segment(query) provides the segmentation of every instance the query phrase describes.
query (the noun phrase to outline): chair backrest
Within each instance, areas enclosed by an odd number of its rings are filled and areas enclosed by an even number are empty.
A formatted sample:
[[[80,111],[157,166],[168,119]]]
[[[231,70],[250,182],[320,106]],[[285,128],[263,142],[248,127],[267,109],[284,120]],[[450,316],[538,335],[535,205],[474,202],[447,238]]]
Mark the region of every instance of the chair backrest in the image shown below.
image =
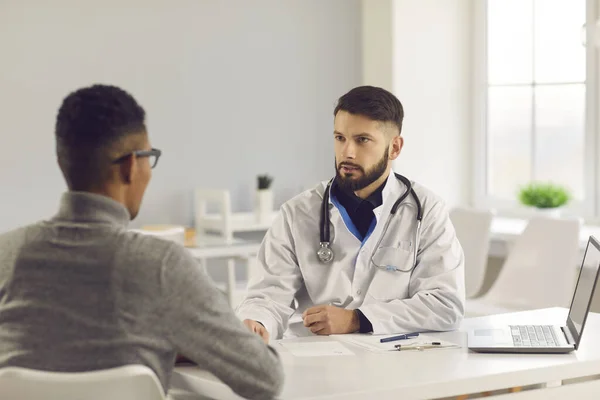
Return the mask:
[[[231,213],[232,215],[230,194],[228,190],[220,189],[209,189],[197,188],[194,193],[195,228],[198,234],[201,234],[203,231],[216,229],[219,233],[227,239],[233,239],[233,234],[231,227]],[[214,213],[207,213],[210,206],[215,206],[218,210]],[[209,220],[210,216],[214,216],[216,219],[215,221]]]
[[[490,241],[490,230],[493,217],[493,213],[488,210],[478,210],[463,208],[453,208],[450,212],[450,218],[454,226],[457,237],[464,251],[465,263],[465,274],[466,294],[468,298],[475,297],[480,292],[483,285],[487,267]]]
[[[511,306],[530,309],[552,307],[556,306],[568,307],[572,298],[576,275],[576,268],[580,257],[579,245],[580,221],[575,219],[560,219],[541,217],[535,217],[530,220],[523,232],[516,240],[506,259],[496,280],[490,289],[484,296],[487,301],[502,306]]]
[[[103,370],[75,373],[42,371],[16,367],[11,367],[0,369],[0,399],[7,400],[128,400],[134,399],[155,400],[164,400],[165,396],[159,380],[150,368],[140,365],[127,365],[120,367]]]

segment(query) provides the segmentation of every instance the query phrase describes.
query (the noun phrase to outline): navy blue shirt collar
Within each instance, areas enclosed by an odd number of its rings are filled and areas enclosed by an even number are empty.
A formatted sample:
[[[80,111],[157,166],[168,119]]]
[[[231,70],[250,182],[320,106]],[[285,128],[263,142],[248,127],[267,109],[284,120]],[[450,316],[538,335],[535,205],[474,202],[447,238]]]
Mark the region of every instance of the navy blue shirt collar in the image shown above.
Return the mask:
[[[370,195],[366,199],[362,199],[354,194],[354,192],[344,190],[339,184],[336,178],[332,184],[331,191],[332,195],[346,211],[355,228],[356,227],[361,238],[365,238],[368,233],[375,216],[373,210],[381,205],[383,201],[382,197],[382,193],[387,181],[387,179]]]
[[[371,204],[373,209],[378,207],[383,203],[382,194],[383,190],[387,182],[387,179],[370,195],[366,199],[362,199],[353,192],[342,189],[338,182],[338,178],[336,176],[332,184],[331,190],[336,199],[344,206],[349,213],[355,213],[364,202],[367,202]]]

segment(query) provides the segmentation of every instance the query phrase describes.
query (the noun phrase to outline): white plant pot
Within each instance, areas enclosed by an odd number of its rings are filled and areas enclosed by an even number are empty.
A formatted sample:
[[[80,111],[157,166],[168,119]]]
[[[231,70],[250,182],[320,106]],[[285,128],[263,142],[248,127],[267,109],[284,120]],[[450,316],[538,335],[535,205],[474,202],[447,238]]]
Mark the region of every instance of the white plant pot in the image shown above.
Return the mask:
[[[256,217],[259,222],[267,222],[272,214],[274,207],[274,195],[271,189],[256,190],[256,196],[255,207]]]
[[[560,218],[562,214],[562,207],[556,207],[554,208],[536,208],[535,211],[538,215],[547,217],[552,218]]]

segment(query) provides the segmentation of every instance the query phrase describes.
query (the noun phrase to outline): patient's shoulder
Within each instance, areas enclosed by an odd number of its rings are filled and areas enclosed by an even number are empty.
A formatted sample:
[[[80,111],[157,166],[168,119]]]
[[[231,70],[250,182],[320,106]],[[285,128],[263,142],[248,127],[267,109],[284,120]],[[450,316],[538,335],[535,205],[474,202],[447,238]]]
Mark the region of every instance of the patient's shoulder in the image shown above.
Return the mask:
[[[41,228],[40,224],[33,224],[31,225],[23,226],[6,232],[0,233],[0,251],[7,251],[14,250],[20,248],[29,241],[34,240],[41,234]]]
[[[120,243],[122,243],[122,251],[133,261],[153,263],[159,265],[163,263],[165,259],[175,253],[180,253],[186,251],[183,247],[172,241],[162,238],[134,231],[127,230],[122,232]]]

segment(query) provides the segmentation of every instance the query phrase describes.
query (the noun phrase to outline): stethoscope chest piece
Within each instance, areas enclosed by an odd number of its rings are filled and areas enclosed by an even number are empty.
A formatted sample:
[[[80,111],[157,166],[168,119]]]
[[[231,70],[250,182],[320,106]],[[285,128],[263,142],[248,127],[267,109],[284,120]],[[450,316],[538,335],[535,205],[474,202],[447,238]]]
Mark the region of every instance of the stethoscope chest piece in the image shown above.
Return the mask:
[[[331,248],[330,227],[329,204],[331,185],[334,179],[331,179],[325,189],[321,205],[320,226],[319,225],[320,246],[316,252],[318,260],[322,263],[327,264],[331,263],[334,258],[334,253]],[[415,249],[414,253],[415,261],[413,267],[416,266],[416,257],[418,246],[418,242],[419,230],[423,215],[421,203],[412,186],[412,182],[402,175],[395,174],[396,178],[406,186],[406,190],[395,202],[390,211],[390,215],[375,247],[378,248],[381,241],[387,230],[390,219],[396,212],[398,208],[407,196],[412,195],[416,203],[417,211],[416,220],[417,218],[417,228],[415,232]],[[411,271],[402,271],[406,273]]]
[[[334,253],[333,251],[330,247],[330,243],[328,242],[320,242],[320,247],[317,251],[317,256],[320,262],[325,263],[327,264],[332,262],[334,258]]]

